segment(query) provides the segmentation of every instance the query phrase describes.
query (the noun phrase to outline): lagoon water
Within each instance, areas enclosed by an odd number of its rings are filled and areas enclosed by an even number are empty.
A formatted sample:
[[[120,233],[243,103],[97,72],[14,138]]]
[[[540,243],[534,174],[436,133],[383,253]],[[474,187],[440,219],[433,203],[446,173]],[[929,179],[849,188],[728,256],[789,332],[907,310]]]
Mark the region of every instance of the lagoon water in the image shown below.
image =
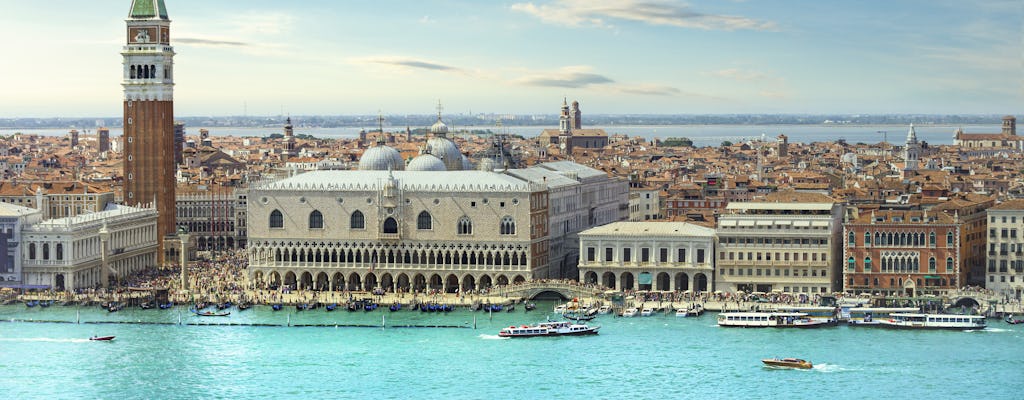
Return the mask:
[[[192,317],[186,309],[162,310],[127,309],[112,314],[95,307],[61,307],[28,309],[22,305],[0,306],[0,387],[3,398],[127,398],[266,398],[270,397],[406,399],[647,398],[830,398],[1017,399],[1024,388],[1024,329],[991,319],[989,328],[979,331],[902,331],[846,326],[805,330],[718,328],[713,312],[699,318],[678,318],[671,315],[629,318],[602,316],[593,322],[603,326],[598,336],[518,339],[501,339],[495,334],[504,326],[542,321],[551,303],[539,303],[538,311],[485,314],[462,310],[440,315],[415,312],[279,311],[259,307],[220,318]],[[807,358],[816,364],[812,370],[779,370],[762,367],[760,359],[774,356]],[[371,325],[375,327],[218,326],[193,324],[218,323],[293,325]],[[117,335],[113,342],[90,342],[91,335]],[[402,328],[397,325],[453,325],[457,328]],[[122,324],[117,321],[156,322],[168,324]],[[67,321],[72,323],[17,322],[21,320]]]
[[[853,125],[831,124],[827,125],[674,125],[652,126],[592,126],[605,129],[608,134],[623,134],[633,137],[638,136],[649,140],[656,138],[689,137],[696,146],[717,146],[725,140],[736,142],[760,138],[763,133],[770,142],[781,134],[787,135],[791,143],[808,143],[844,139],[849,143],[878,143],[884,141],[899,145],[903,144],[910,125]],[[952,145],[954,132],[959,126],[943,125],[923,125],[914,127],[918,139],[936,145]],[[263,137],[276,133],[282,133],[281,128],[244,128],[214,127],[208,128],[212,136]],[[356,138],[361,128],[350,127],[338,128],[298,128],[294,132],[321,138]],[[16,132],[52,136],[66,135],[69,129],[20,129],[2,128],[0,136],[10,135]],[[502,128],[506,133],[535,138],[543,129],[552,127],[538,126],[513,126]],[[975,133],[1000,133],[1001,126],[997,125],[963,125],[964,132]],[[460,129],[499,130],[490,126],[454,127]],[[186,127],[186,135],[197,135],[200,127]],[[121,128],[111,128],[110,137],[122,136]],[[389,127],[385,129],[401,130],[403,127]],[[94,129],[88,133],[94,135]]]

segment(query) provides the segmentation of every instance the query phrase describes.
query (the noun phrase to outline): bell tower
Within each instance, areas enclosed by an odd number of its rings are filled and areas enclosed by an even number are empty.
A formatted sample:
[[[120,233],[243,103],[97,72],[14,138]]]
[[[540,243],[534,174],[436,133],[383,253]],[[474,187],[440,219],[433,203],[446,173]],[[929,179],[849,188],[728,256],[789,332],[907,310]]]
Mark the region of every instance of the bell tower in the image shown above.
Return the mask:
[[[169,40],[169,21],[164,0],[133,0],[126,24],[126,41],[122,51],[123,61],[124,158],[123,163],[124,192],[123,203],[130,206],[155,207],[159,213],[157,225],[157,240],[159,244],[159,262],[163,262],[163,237],[175,234],[175,180],[176,168],[174,157],[173,86],[173,58],[175,54]]]

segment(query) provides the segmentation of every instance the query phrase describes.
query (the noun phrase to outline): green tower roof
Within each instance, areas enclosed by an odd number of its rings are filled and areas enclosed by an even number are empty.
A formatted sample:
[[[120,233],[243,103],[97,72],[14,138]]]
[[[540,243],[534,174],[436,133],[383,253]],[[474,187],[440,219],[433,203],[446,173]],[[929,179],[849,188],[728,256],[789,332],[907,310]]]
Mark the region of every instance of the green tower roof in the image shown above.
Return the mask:
[[[168,19],[168,17],[164,0],[133,0],[130,13],[130,18],[140,18],[144,19],[149,18],[153,18]]]

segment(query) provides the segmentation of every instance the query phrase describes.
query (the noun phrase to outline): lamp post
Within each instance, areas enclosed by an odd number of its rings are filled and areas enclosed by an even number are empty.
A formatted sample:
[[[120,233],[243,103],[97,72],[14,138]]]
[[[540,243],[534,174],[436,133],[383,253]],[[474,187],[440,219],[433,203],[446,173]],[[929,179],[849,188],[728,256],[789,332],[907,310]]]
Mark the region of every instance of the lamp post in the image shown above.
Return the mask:
[[[101,248],[100,283],[102,288],[107,289],[109,282],[109,272],[108,257],[110,237],[110,233],[105,222],[98,233],[101,241]]]
[[[187,272],[188,262],[188,252],[189,236],[188,229],[183,226],[178,228],[178,236],[181,243],[180,261],[181,269],[180,281],[183,292],[188,290]]]

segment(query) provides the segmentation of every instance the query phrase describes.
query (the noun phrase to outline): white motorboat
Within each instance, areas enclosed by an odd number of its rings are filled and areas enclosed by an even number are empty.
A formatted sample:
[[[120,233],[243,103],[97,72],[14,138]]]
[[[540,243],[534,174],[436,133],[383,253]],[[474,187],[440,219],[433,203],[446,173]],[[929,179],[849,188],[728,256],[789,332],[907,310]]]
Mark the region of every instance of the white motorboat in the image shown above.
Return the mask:
[[[622,317],[634,317],[638,315],[640,311],[635,307],[630,307],[632,308],[625,309],[622,314]]]
[[[549,321],[532,325],[510,326],[501,330],[498,334],[501,337],[526,337],[549,336],[559,336],[588,335],[597,334],[601,326],[594,326],[583,324],[578,324],[567,321]]]
[[[947,329],[954,330],[983,329],[988,325],[985,316],[974,315],[934,314],[906,313],[892,313],[888,319],[883,319],[877,320],[879,326],[892,328],[907,329]]]

